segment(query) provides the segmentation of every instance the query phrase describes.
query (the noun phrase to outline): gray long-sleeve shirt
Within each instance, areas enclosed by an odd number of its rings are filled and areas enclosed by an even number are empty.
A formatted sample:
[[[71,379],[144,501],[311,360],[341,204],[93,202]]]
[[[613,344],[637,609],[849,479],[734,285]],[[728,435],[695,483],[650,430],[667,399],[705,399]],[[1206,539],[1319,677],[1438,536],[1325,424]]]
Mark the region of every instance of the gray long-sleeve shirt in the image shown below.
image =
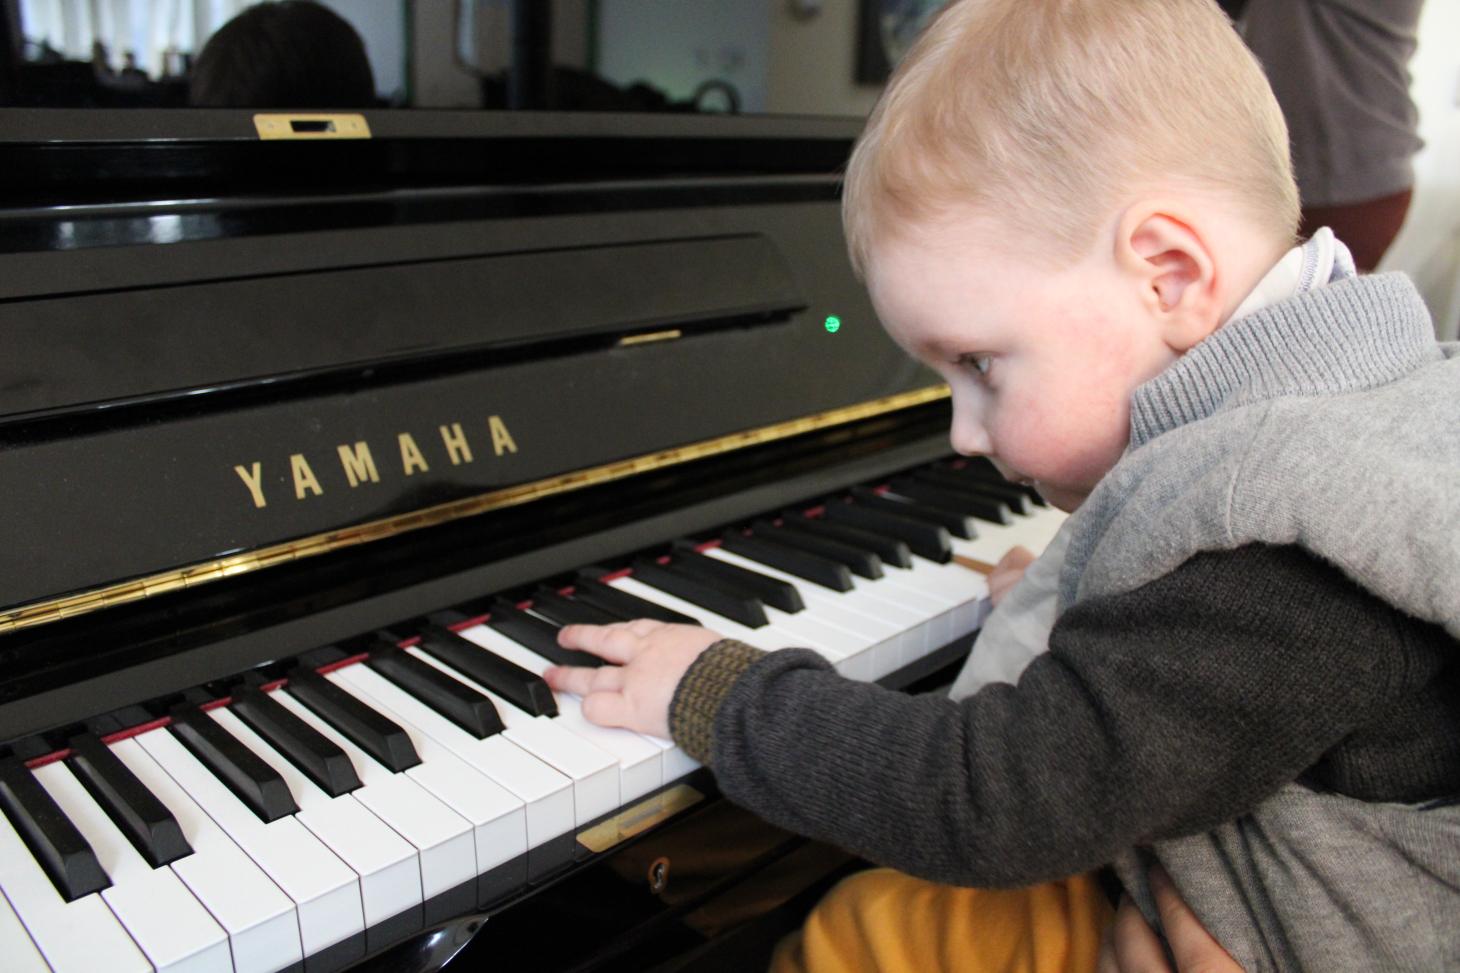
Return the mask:
[[[809,650],[747,655],[728,643],[711,650],[680,686],[673,713],[676,739],[696,740],[694,720],[713,719],[710,760],[725,795],[769,820],[927,879],[976,886],[1028,884],[1100,866],[1131,845],[1198,832],[1242,813],[1293,779],[1371,801],[1412,801],[1460,793],[1460,696],[1453,641],[1442,629],[1401,614],[1298,547],[1254,546],[1197,556],[1169,575],[1128,593],[1093,599],[1070,607],[1051,632],[1050,650],[1029,665],[1017,685],[995,684],[958,703],[940,696],[914,697],[844,680]]]

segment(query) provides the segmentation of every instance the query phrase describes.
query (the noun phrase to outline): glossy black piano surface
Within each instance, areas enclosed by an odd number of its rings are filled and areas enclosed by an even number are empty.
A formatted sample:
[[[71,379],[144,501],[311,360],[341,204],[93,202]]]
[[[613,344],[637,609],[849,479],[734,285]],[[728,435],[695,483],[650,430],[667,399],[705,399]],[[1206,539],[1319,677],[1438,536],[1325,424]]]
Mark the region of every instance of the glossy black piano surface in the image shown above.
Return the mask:
[[[646,613],[687,618],[765,643],[816,646],[852,677],[912,688],[935,686],[967,652],[980,590],[950,558],[994,559],[992,546],[950,535],[969,524],[1036,542],[1048,525],[987,468],[947,458],[945,390],[887,341],[846,261],[839,223],[839,176],[860,121],[781,113],[731,58],[691,90],[606,80],[626,3],[552,4],[467,4],[472,19],[512,6],[507,66],[478,72],[461,104],[446,109],[414,49],[394,75],[366,23],[376,91],[323,112],[295,98],[248,108],[186,107],[197,61],[129,74],[111,37],[88,60],[45,31],[38,4],[0,5],[0,301],[0,890],[0,945],[58,968],[146,968],[186,956],[244,969],[431,969],[460,951],[460,967],[609,970],[744,968],[852,861],[752,819],[715,798],[714,780],[666,742],[591,728],[538,680],[558,624]],[[414,31],[456,38],[459,58],[489,60],[487,21],[432,22],[431,5],[408,5]],[[556,33],[596,16],[599,68],[564,62]],[[714,35],[766,37],[741,21]]]

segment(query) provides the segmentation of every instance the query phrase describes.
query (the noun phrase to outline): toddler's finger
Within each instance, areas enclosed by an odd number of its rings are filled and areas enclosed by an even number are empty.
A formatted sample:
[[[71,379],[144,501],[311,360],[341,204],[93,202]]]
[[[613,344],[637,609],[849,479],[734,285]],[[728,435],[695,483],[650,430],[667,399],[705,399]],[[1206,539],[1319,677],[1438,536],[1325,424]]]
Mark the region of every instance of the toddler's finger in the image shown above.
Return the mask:
[[[543,678],[554,691],[570,693],[581,696],[585,696],[593,691],[595,675],[601,670],[596,668],[582,667],[552,666],[543,671]]]
[[[1118,965],[1113,945],[1113,928],[1107,928],[1098,956],[1096,973],[1122,973]]]
[[[592,692],[584,697],[582,705],[583,715],[593,723],[613,727],[629,726],[631,717],[631,708],[623,694],[616,691]]]
[[[580,649],[620,665],[629,662],[640,641],[629,627],[630,623],[616,623],[611,625],[594,625],[574,624],[564,626],[558,633],[558,643],[565,648]]]
[[[592,670],[591,692],[621,692],[625,683],[625,668],[615,665],[606,665]]]
[[[625,623],[628,631],[637,637],[646,637],[658,629],[664,627],[666,623],[652,619],[642,618],[631,620]]]
[[[1007,550],[995,566],[996,570],[1021,570],[1028,567],[1036,558],[1034,552],[1028,548],[1021,545],[1015,545]]]
[[[1165,933],[1178,969],[1199,969],[1219,973],[1230,971],[1241,973],[1241,968],[1206,929],[1182,897],[1164,868],[1157,864],[1149,872],[1149,883]]]
[[[1121,973],[1171,973],[1171,967],[1167,962],[1160,941],[1141,913],[1128,896],[1122,896],[1110,935],[1117,968]]]

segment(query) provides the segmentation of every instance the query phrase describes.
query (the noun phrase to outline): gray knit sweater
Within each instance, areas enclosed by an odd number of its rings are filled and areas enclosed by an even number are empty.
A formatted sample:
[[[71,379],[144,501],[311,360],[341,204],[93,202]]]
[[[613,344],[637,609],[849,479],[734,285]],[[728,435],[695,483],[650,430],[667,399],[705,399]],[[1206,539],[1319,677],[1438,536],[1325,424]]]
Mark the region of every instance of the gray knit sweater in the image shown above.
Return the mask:
[[[1460,346],[1437,346],[1426,310],[1408,280],[1399,274],[1340,281],[1233,322],[1137,392],[1133,401],[1131,449],[1079,510],[1060,578],[1064,606],[1135,589],[1183,565],[1196,552],[1234,550],[1255,542],[1299,545],[1398,609],[1460,637]],[[1163,862],[1198,915],[1247,969],[1460,969],[1460,804],[1372,803],[1292,783],[1241,816],[1200,835],[1155,842],[1148,850]],[[1119,875],[1149,915],[1153,915],[1140,854],[1131,852],[1117,860]]]
[[[1148,906],[1142,857],[1159,856],[1204,922],[1247,969],[1460,969],[1460,805],[1460,713],[1457,512],[1460,507],[1460,360],[1434,344],[1420,299],[1402,277],[1342,281],[1231,323],[1136,394],[1132,448],[1065,528],[1070,546],[1061,580],[1064,605],[1043,653],[1012,684],[992,684],[962,701],[899,694],[845,681],[809,650],[763,653],[726,641],[703,655],[680,684],[670,714],[675,739],[712,765],[726,795],[778,823],[925,878],[968,885],[1024,885],[1117,861],[1125,884]]]

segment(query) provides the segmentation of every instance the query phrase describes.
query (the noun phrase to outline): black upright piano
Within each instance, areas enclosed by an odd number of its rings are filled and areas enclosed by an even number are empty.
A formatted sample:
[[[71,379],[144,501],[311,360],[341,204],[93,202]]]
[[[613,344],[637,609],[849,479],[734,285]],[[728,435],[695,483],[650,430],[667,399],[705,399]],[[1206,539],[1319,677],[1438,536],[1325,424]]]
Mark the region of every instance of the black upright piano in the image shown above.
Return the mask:
[[[947,390],[889,343],[848,265],[839,227],[839,174],[860,124],[854,120],[685,113],[9,108],[0,108],[0,950],[8,969],[431,969],[440,967],[547,970],[744,969],[784,920],[850,863],[760,822],[717,800],[712,776],[668,742],[595,727],[541,682],[560,624],[651,616],[822,648],[848,675],[908,688],[936,680],[965,655],[976,619],[975,589],[951,591],[946,566],[972,518],[1034,508],[987,469],[946,456]]]

